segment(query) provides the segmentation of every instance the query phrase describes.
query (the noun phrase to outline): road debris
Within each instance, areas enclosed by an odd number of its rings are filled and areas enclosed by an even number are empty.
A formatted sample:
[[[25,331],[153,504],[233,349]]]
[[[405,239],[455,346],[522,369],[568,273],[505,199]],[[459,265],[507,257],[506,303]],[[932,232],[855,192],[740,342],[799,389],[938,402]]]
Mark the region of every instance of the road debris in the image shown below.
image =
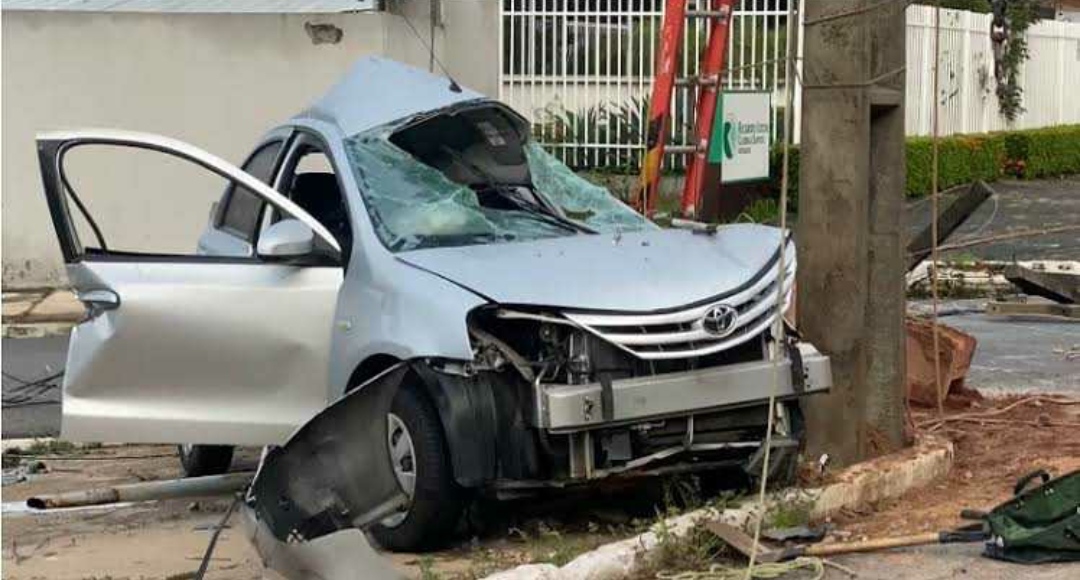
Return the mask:
[[[937,391],[934,366],[935,362],[933,332],[934,322],[913,318],[908,318],[906,325],[906,379],[908,400],[913,403],[926,406],[935,406],[939,398]],[[937,323],[938,332],[939,356],[942,374],[941,381],[944,392],[939,395],[943,398],[952,390],[962,388],[977,345],[975,337],[950,326]]]
[[[1015,264],[1006,267],[1003,273],[1008,280],[1022,290],[1025,294],[1044,297],[1057,303],[1066,304],[1075,304],[1080,302],[1080,262],[1074,261],[1049,264],[1038,262],[1027,265]]]
[[[1045,317],[1072,319],[1080,320],[1080,305],[1074,304],[1060,304],[1049,302],[992,302],[987,305],[987,314],[1002,316]]]
[[[268,567],[288,578],[318,577],[327,580],[354,579],[358,570],[365,570],[369,577],[398,577],[373,550],[361,530],[377,523],[405,505],[406,497],[393,471],[388,447],[385,443],[387,425],[385,420],[359,421],[357,417],[386,418],[390,410],[391,402],[411,366],[403,362],[374,377],[322,411],[304,425],[281,447],[267,448],[241,510],[248,535]]]
[[[965,222],[987,199],[996,194],[992,188],[983,181],[976,181],[964,192],[951,197],[950,201],[938,210],[937,223],[937,243],[940,244]],[[908,272],[912,271],[917,265],[930,256],[933,243],[934,228],[932,224],[925,227],[910,239],[907,246],[908,258],[907,268]]]
[[[166,499],[223,495],[244,489],[251,480],[253,475],[250,471],[221,475],[158,481],[152,481],[55,494],[30,497],[25,501],[28,507],[41,510],[45,509],[99,505],[123,502],[136,502]]]

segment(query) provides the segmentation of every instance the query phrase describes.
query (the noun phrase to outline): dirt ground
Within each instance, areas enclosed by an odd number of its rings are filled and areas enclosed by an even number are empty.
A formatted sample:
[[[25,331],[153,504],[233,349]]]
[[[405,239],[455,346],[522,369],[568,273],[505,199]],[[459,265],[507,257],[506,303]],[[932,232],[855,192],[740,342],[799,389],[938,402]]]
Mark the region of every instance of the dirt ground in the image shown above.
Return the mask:
[[[948,479],[927,489],[916,490],[899,499],[882,505],[870,506],[862,513],[850,512],[835,519],[838,539],[856,539],[951,529],[967,523],[959,518],[960,511],[966,508],[986,510],[1008,499],[1017,480],[1037,469],[1045,469],[1054,476],[1080,469],[1080,399],[1067,399],[1049,396],[1009,396],[984,399],[970,394],[947,400],[946,416],[954,418],[944,423],[937,422],[937,410],[915,409],[911,417],[921,432],[929,432],[946,437],[954,443],[955,456],[953,469]],[[955,420],[966,415],[966,420]]]
[[[48,471],[3,487],[3,579],[17,580],[147,579],[180,580],[191,577],[201,560],[213,527],[219,523],[229,505],[229,498],[159,501],[110,509],[92,508],[30,512],[19,508],[29,496],[180,477],[179,463],[173,446],[127,445],[81,450],[62,459],[41,458]],[[388,554],[396,568],[408,577],[477,578],[514,565],[535,562],[564,563],[579,553],[644,529],[652,519],[636,519],[627,513],[625,502],[590,499],[591,510],[580,510],[581,497],[557,497],[538,502],[485,505],[471,513],[468,527],[453,546],[437,554]],[[262,577],[262,564],[235,519],[220,537],[207,578],[218,580],[248,580]],[[257,466],[257,452],[244,449],[234,462],[234,471],[252,470]]]
[[[108,446],[79,453],[77,461],[44,459],[48,473],[30,476],[29,481],[3,486],[3,578],[8,579],[89,579],[155,578],[179,580],[197,569],[209,539],[211,526],[218,523],[228,505],[229,499],[176,500],[146,503],[117,509],[62,510],[56,513],[21,513],[8,510],[14,504],[35,495],[85,489],[123,483],[180,477],[179,463],[173,446]],[[237,527],[222,532],[208,578],[235,580],[260,578],[262,567],[257,555]],[[256,458],[249,454],[236,461],[238,470],[253,469]]]
[[[228,505],[228,499],[162,501],[114,509],[90,509],[47,514],[20,513],[11,509],[31,495],[89,488],[110,484],[179,477],[179,466],[172,447],[165,446],[123,446],[84,450],[77,460],[43,460],[49,472],[3,487],[3,578],[77,580],[93,578],[178,580],[192,577],[209,539],[210,529],[219,521]],[[988,398],[970,395],[950,400],[945,414],[953,419],[938,425],[935,410],[914,410],[912,420],[920,429],[952,439],[956,447],[955,465],[950,478],[930,488],[913,491],[903,498],[834,517],[830,542],[946,529],[962,525],[958,512],[964,508],[986,509],[1008,498],[1015,480],[1039,467],[1057,474],[1080,468],[1080,400],[1045,396]],[[498,506],[474,515],[472,527],[453,548],[431,555],[397,554],[390,556],[397,569],[412,578],[476,578],[517,563],[540,562],[564,563],[582,551],[638,532],[653,520],[636,505],[632,509],[614,494],[604,498],[565,498]],[[222,534],[208,577],[219,580],[245,580],[263,577],[260,561],[236,522]],[[257,456],[247,451],[237,462],[236,470],[253,469]]]

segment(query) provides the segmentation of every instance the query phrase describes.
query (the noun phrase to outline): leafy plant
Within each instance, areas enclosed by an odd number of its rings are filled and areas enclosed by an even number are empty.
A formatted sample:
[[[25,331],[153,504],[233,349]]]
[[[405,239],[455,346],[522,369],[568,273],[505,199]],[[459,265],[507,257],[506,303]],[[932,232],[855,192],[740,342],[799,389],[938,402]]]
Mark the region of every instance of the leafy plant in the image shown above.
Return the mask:
[[[766,514],[765,523],[765,528],[782,528],[793,527],[807,524],[810,520],[810,516],[814,501],[804,498],[793,498],[786,501],[778,502],[770,507]]]
[[[644,97],[633,97],[618,103],[602,103],[576,111],[554,108],[545,111],[542,121],[533,127],[533,131],[563,162],[576,169],[603,168],[614,173],[636,173],[640,166],[649,101]],[[681,100],[676,100],[672,116],[674,130],[669,134],[668,143],[684,143],[688,137],[687,126],[681,121],[687,117]]]
[[[779,204],[775,199],[767,198],[762,198],[754,201],[748,206],[743,211],[736,220],[738,222],[746,222],[764,224],[773,224],[777,222],[779,217]]]
[[[1037,11],[1038,6],[1036,0],[1008,0],[1004,9],[1003,52],[997,59],[997,94],[1000,114],[1011,124],[1025,110],[1022,105],[1022,88],[1020,84],[1020,69],[1029,56],[1026,32],[1030,25],[1038,20]],[[1001,18],[995,14],[995,26]]]
[[[434,569],[434,558],[430,555],[424,555],[419,559],[418,564],[420,575],[420,580],[439,580],[440,576]]]

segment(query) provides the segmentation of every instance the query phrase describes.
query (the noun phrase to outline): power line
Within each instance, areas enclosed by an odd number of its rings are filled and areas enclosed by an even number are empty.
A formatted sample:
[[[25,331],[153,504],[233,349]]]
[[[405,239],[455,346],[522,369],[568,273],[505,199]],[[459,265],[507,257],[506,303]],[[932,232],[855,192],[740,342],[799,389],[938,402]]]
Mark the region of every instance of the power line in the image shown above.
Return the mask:
[[[406,14],[403,11],[398,13],[410,30],[418,42],[428,51],[430,60],[438,65],[439,69],[443,72],[450,81],[450,90],[457,93],[462,92],[462,89],[454,79],[449,71],[437,56],[434,46],[434,39],[432,34],[431,42],[425,41]]]

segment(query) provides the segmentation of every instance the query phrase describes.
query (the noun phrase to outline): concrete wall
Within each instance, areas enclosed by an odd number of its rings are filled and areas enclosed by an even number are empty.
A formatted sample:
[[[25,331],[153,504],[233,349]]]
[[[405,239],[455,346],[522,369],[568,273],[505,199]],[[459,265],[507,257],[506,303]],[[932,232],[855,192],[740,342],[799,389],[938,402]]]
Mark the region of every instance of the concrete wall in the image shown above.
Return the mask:
[[[160,133],[195,144],[238,164],[263,132],[303,109],[343,74],[356,58],[377,53],[427,69],[427,52],[395,13],[368,13],[317,15],[228,15],[72,13],[5,11],[2,20],[2,67],[3,73],[2,128],[2,225],[3,283],[8,287],[64,284],[62,263],[42,192],[34,144],[34,133],[50,129],[80,127],[112,127]],[[497,0],[452,0],[442,4],[443,26],[436,29],[436,46],[442,60],[461,83],[488,94],[497,95]],[[170,183],[162,183],[170,202],[168,212],[147,212],[145,204],[127,204],[119,195],[95,202],[118,223],[138,224],[167,236],[185,229],[170,227],[175,220],[205,222],[208,209],[205,197],[185,197]],[[331,24],[342,31],[339,42],[316,42],[304,25]],[[423,36],[429,33],[427,2],[410,2],[410,19]],[[170,242],[195,244],[185,239]]]

